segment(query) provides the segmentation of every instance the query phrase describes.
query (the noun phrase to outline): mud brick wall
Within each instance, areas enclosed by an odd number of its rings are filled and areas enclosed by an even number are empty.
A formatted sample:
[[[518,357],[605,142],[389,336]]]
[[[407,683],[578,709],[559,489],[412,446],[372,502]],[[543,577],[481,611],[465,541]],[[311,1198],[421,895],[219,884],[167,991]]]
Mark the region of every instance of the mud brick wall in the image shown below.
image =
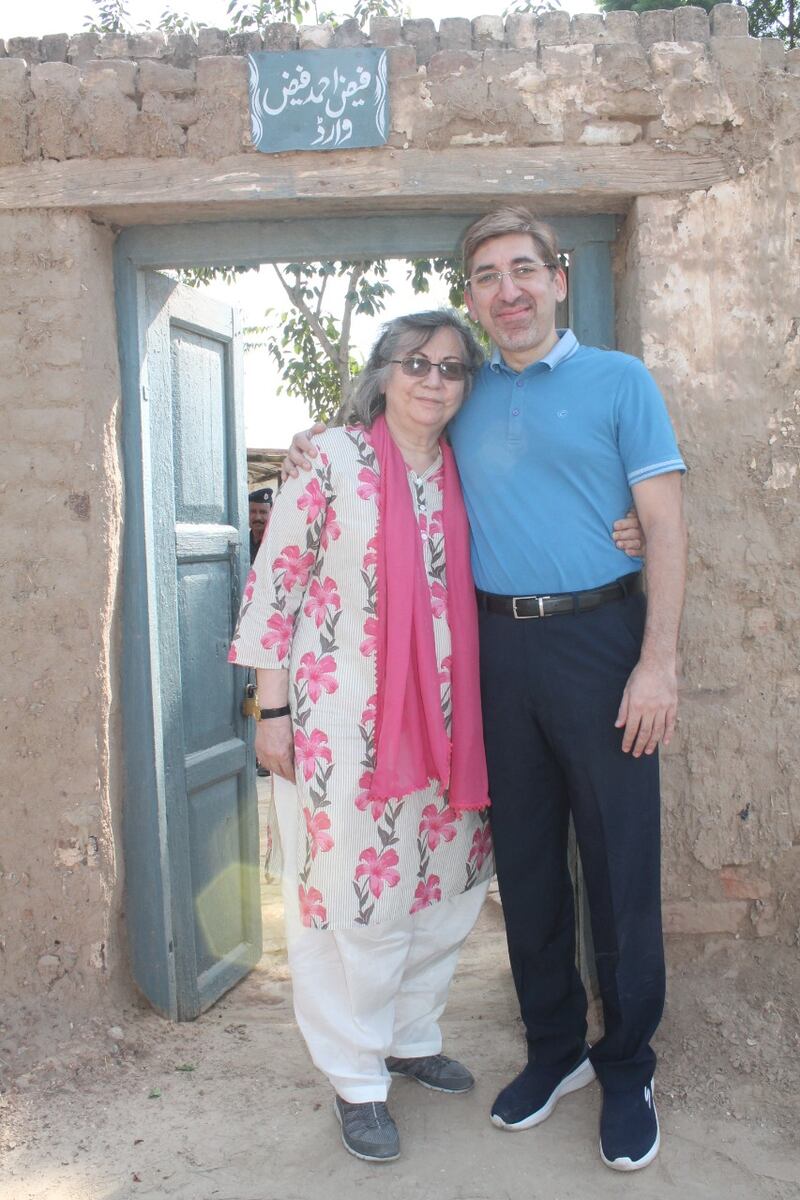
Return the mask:
[[[4,993],[33,994],[56,986],[61,999],[93,998],[97,981],[109,978],[114,961],[112,926],[120,903],[116,860],[119,811],[112,743],[118,743],[112,620],[116,590],[121,507],[121,478],[116,441],[119,386],[110,255],[113,235],[82,214],[0,213],[0,343],[3,368],[0,389],[0,573],[2,577],[0,660],[0,707],[3,735],[0,775],[0,955]]]
[[[104,998],[131,994],[124,953],[124,874],[119,836],[121,735],[118,721],[119,551],[124,509],[118,434],[119,387],[111,255],[119,225],[84,197],[60,204],[46,189],[79,177],[85,190],[121,171],[133,203],[140,176],[185,167],[191,180],[283,171],[291,155],[261,157],[250,144],[246,55],[249,51],[376,44],[390,49],[391,134],[383,150],[313,156],[313,170],[360,171],[391,162],[392,184],[368,194],[385,207],[403,199],[403,158],[498,178],[535,153],[570,162],[576,180],[567,211],[603,211],[589,196],[597,177],[621,178],[615,262],[618,344],[648,362],[667,397],[691,469],[685,486],[692,537],[679,736],[664,758],[665,925],[672,933],[778,937],[794,947],[799,923],[800,799],[796,732],[800,709],[800,51],[748,36],[744,9],[722,4],[713,9],[546,16],[374,22],[368,39],[352,21],[338,28],[271,25],[264,36],[203,29],[198,36],[65,34],[0,41],[0,420],[0,537],[3,741],[0,780],[0,961],[7,995],[49,998],[87,1011]],[[624,187],[625,172],[641,182],[643,155],[655,170],[647,185]],[[713,164],[714,181],[698,185],[691,164]],[[532,186],[519,169],[512,198],[525,201]]]

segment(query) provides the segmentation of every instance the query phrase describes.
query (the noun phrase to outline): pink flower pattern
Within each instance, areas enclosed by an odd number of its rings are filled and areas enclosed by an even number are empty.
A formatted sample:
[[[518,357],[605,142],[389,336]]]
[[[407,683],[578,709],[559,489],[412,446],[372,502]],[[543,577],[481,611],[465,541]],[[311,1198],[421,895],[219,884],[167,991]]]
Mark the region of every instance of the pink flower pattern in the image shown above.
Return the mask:
[[[480,870],[485,862],[490,856],[492,852],[492,838],[490,829],[487,825],[486,827],[475,829],[473,836],[472,843],[467,861],[474,862],[476,870]]]
[[[445,587],[437,581],[431,585],[431,605],[434,616],[438,618],[446,616],[447,610],[447,593]]]
[[[245,666],[289,667],[296,774],[303,835],[299,840],[295,879],[301,919],[306,928],[341,928],[378,923],[420,912],[484,881],[491,869],[491,837],[485,815],[450,810],[446,790],[434,784],[410,797],[371,800],[369,794],[375,763],[377,697],[375,693],[377,522],[378,469],[366,435],[354,428],[328,431],[312,474],[286,482],[277,500],[258,569],[247,574],[239,624],[229,654],[230,661]],[[432,606],[438,673],[446,722],[450,720],[451,657],[442,526],[442,476],[410,481],[420,531]]]
[[[432,804],[426,806],[423,810],[419,828],[420,834],[427,833],[428,845],[431,851],[435,851],[441,842],[450,843],[456,835],[455,821],[457,820],[457,814],[448,806],[441,810],[437,810],[436,806]]]
[[[285,616],[280,613],[274,613],[267,622],[267,630],[261,638],[261,645],[266,649],[274,647],[277,653],[278,659],[282,661],[288,656],[294,623],[292,616]]]
[[[356,798],[355,805],[362,812],[370,809],[373,820],[377,822],[381,820],[384,814],[387,803],[387,799],[377,798],[370,800],[369,792],[374,772],[369,771],[362,774],[359,780],[359,786],[362,790]]]
[[[298,545],[285,546],[273,562],[273,572],[283,572],[282,586],[285,591],[291,591],[298,585],[305,587],[307,583],[311,569],[314,563],[314,556],[312,552],[308,551],[302,554]]]
[[[303,811],[305,819],[307,832],[310,844],[310,850],[312,861],[316,856],[318,852],[324,853],[330,851],[334,846],[334,841],[329,831],[331,826],[330,817],[323,811],[319,811],[313,814],[307,806]]]
[[[410,913],[414,914],[434,903],[438,903],[441,899],[440,878],[433,873],[428,879],[419,882],[415,891],[415,897],[410,909]]]
[[[363,557],[363,565],[365,569],[370,566],[377,565],[377,537],[372,537],[367,543],[367,550]]]
[[[325,620],[330,609],[337,610],[341,608],[341,598],[337,589],[337,585],[331,577],[326,577],[323,583],[318,579],[314,579],[310,586],[306,603],[303,610],[306,615],[313,617],[317,628],[321,627]]]
[[[296,681],[307,681],[308,695],[312,703],[316,703],[324,691],[330,695],[338,689],[338,684],[335,678],[336,664],[335,659],[329,654],[316,658],[312,652],[308,652],[301,657],[301,664],[296,673]]]
[[[368,657],[375,653],[377,644],[378,621],[376,617],[368,617],[364,623],[363,629],[365,636],[360,645],[360,652],[363,656]]]
[[[297,509],[306,510],[306,524],[312,524],[326,507],[327,502],[317,479],[315,477],[305,488],[302,496],[297,500]]]
[[[302,769],[304,779],[308,781],[312,779],[320,762],[332,763],[332,752],[328,745],[328,735],[319,729],[314,729],[309,736],[298,726],[294,731],[295,764]]]
[[[374,848],[368,848],[361,852],[355,874],[355,879],[367,878],[370,890],[375,898],[380,899],[385,885],[390,888],[395,887],[400,882],[400,873],[396,868],[399,861],[397,853],[391,849],[385,850],[379,855]]]
[[[327,923],[327,912],[322,903],[322,894],[317,888],[311,887],[307,889],[301,884],[298,889],[298,894],[300,913],[302,924],[306,927],[311,927],[314,921],[318,920],[321,924]]]
[[[321,545],[323,550],[327,550],[330,542],[337,541],[341,534],[341,529],[337,521],[335,509],[332,506],[327,508],[324,522],[320,537]]]
[[[365,500],[377,495],[379,490],[379,479],[376,473],[369,468],[363,468],[358,474],[358,478],[361,482],[356,490],[359,497]]]

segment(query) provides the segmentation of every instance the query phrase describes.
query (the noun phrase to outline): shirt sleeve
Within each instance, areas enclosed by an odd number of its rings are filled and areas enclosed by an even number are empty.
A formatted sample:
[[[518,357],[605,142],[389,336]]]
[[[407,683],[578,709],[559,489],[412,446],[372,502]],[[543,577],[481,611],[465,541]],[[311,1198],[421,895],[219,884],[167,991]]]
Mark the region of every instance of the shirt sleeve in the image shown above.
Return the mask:
[[[651,374],[639,360],[631,359],[624,370],[618,387],[616,410],[618,444],[629,487],[658,475],[676,471],[685,472],[686,467],[678,446],[664,400]]]
[[[285,482],[275,500],[269,524],[246,581],[238,622],[227,661],[250,667],[279,669],[288,668],[294,627],[318,558],[328,509],[329,485],[329,468],[315,466],[311,473],[303,472]]]

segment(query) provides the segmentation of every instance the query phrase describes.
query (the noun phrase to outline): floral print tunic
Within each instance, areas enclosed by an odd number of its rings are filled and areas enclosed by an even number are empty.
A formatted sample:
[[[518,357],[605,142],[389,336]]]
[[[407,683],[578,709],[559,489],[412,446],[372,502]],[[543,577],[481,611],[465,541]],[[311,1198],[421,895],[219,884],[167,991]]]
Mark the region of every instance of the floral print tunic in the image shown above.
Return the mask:
[[[333,428],[316,439],[319,452],[311,472],[285,482],[276,500],[268,529],[247,581],[229,660],[249,667],[288,668],[298,796],[298,858],[296,866],[301,917],[305,926],[328,929],[362,926],[400,919],[462,892],[490,877],[493,869],[487,810],[454,812],[436,785],[396,800],[369,800],[369,787],[375,763],[376,532],[379,467],[366,431],[359,427]],[[422,476],[408,475],[428,575],[443,712],[450,732],[450,639],[442,514],[442,457]]]

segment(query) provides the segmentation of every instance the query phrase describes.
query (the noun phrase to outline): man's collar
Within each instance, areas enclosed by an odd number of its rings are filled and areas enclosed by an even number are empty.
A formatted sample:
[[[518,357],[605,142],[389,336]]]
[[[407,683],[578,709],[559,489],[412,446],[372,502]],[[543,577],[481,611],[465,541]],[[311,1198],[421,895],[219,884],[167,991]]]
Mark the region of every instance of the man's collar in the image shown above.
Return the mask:
[[[556,331],[558,336],[557,342],[548,354],[530,366],[537,366],[542,365],[547,367],[551,370],[561,363],[571,357],[578,349],[580,344],[571,329],[561,329]],[[495,346],[490,359],[490,367],[496,372],[502,369],[511,370],[504,361],[500,350]]]

